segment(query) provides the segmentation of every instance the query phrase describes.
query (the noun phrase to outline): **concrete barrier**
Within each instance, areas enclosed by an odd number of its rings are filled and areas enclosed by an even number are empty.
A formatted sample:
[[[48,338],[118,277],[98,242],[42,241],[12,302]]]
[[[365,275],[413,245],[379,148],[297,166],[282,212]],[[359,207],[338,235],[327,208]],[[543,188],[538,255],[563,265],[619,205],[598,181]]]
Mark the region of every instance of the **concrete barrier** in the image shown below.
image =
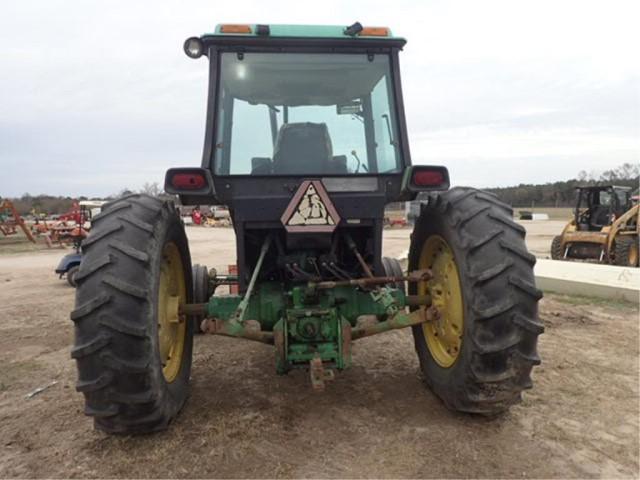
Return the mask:
[[[640,269],[582,262],[558,261],[538,258],[534,270],[537,287],[545,291],[573,295],[578,295],[640,303]],[[399,257],[402,266],[405,271],[408,267],[408,250]]]
[[[549,215],[545,213],[533,213],[532,216],[532,220],[534,221],[545,220],[549,220]]]
[[[573,295],[592,296],[614,300],[623,300],[636,303],[640,303],[640,269],[582,262],[575,262],[538,259],[535,267],[536,285],[543,290]]]

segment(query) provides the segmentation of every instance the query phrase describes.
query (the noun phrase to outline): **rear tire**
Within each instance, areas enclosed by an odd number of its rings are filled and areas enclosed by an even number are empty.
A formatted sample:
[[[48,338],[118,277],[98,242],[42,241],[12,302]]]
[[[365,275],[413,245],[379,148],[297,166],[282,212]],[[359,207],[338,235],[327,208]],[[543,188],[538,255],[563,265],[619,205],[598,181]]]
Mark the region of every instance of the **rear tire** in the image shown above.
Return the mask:
[[[409,258],[409,271],[429,267],[434,271],[435,279],[420,284],[410,283],[409,294],[429,293],[445,315],[440,320],[443,324],[425,324],[413,327],[415,346],[426,383],[447,407],[454,410],[489,415],[501,413],[520,400],[522,390],[532,387],[530,375],[533,366],[540,363],[537,351],[537,337],[544,329],[537,316],[537,304],[543,293],[535,287],[533,269],[536,258],[527,251],[524,243],[525,229],[512,220],[512,209],[490,194],[470,188],[455,188],[445,193],[432,194],[417,220],[412,236]],[[451,342],[451,351],[436,346],[446,340]],[[447,258],[446,262],[438,263],[440,258]]]
[[[209,286],[208,269],[206,266],[198,264],[194,264],[192,269],[193,283],[193,303],[206,303],[209,299]],[[193,329],[195,334],[204,333],[201,329],[201,324],[205,317],[204,315],[194,315],[193,320],[194,324]]]
[[[387,276],[401,277],[405,275],[404,274],[402,267],[400,263],[397,259],[388,257],[382,257],[382,264],[384,271],[384,275]],[[406,292],[405,285],[405,281],[388,284],[388,286],[400,289],[404,293]]]
[[[551,254],[551,259],[556,260],[564,260],[564,252],[562,246],[562,236],[555,236],[552,241],[550,252]]]
[[[91,232],[83,244],[83,259],[77,276],[76,308],[70,315],[75,324],[75,345],[70,355],[77,361],[78,379],[76,389],[85,395],[85,414],[94,417],[94,427],[109,433],[138,434],[165,429],[183,406],[187,397],[192,353],[193,323],[178,314],[179,305],[192,300],[192,284],[190,256],[185,232],[173,203],[144,195],[131,195],[106,204],[99,215],[94,217]]]
[[[613,263],[614,265],[630,267],[637,267],[640,255],[639,254],[640,248],[638,242],[638,237],[632,236],[618,236],[615,241],[614,248],[614,254]]]

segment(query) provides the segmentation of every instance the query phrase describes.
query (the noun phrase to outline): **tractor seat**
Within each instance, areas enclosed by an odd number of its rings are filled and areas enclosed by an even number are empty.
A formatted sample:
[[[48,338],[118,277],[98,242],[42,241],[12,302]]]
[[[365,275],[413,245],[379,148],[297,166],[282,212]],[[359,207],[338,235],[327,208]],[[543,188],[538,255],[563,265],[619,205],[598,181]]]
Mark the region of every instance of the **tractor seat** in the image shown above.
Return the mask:
[[[600,205],[592,208],[590,218],[590,224],[594,230],[598,230],[605,226],[610,225],[609,207]]]
[[[273,168],[273,174],[317,174],[327,172],[332,158],[332,144],[326,124],[320,123],[300,122],[302,123],[290,123],[282,125],[278,134],[274,151]]]

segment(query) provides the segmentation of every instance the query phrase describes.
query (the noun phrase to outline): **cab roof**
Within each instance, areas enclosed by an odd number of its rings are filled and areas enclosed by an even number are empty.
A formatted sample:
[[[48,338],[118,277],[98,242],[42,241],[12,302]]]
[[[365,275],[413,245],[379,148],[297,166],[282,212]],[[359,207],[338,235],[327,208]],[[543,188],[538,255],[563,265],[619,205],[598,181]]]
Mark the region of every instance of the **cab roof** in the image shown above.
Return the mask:
[[[394,36],[389,28],[385,27],[372,27],[364,26],[363,30],[360,34],[352,35],[345,33],[347,26],[327,25],[301,25],[279,24],[218,24],[213,33],[205,33],[201,37],[210,37],[214,36],[229,37],[261,37],[265,39],[272,38],[329,39],[353,39],[353,41],[366,40],[364,39],[387,40],[404,43],[407,41],[402,37]],[[259,28],[263,33],[266,27],[267,34],[259,34]],[[226,28],[228,27],[246,27],[244,28]],[[386,31],[385,36],[379,33]],[[233,30],[245,30],[243,32]]]

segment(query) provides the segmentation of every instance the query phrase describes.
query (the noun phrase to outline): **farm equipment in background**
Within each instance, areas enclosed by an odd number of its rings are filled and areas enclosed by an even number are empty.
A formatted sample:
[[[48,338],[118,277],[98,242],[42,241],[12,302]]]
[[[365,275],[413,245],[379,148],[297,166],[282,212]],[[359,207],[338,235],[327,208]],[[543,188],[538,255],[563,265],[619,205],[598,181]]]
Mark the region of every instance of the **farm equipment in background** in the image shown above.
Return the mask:
[[[5,199],[0,201],[0,232],[5,236],[14,235],[18,233],[18,227],[22,230],[27,239],[33,243],[37,243],[30,229],[26,225],[24,220],[16,209],[14,205],[10,200]]]
[[[231,216],[229,211],[227,207],[221,206],[212,206],[210,210],[210,215],[207,215],[205,224],[208,226],[217,227],[227,227],[232,226]]]
[[[78,241],[86,237],[91,227],[91,221],[94,216],[99,213],[100,209],[105,202],[94,200],[84,200],[79,202],[75,202],[71,210],[59,216],[57,222],[48,224],[48,234],[51,243],[68,244],[75,245]]]
[[[393,203],[385,208],[384,221],[384,227],[388,228],[401,227],[406,227],[408,224],[406,214],[406,206],[402,203]]]
[[[64,222],[72,222],[78,224],[84,223],[84,218],[87,213],[86,209],[83,211],[78,201],[73,201],[72,205],[69,211],[68,211],[57,216],[57,221]]]
[[[561,235],[554,237],[551,246],[551,258],[557,260],[584,259],[594,259],[601,263],[633,267],[639,266],[639,216],[640,208],[637,203],[632,201],[631,188],[607,185],[605,186],[589,186],[577,187],[577,201],[573,218],[565,227]]]
[[[70,316],[75,325],[75,344],[71,354],[78,364],[77,390],[85,396],[85,413],[94,418],[95,427],[111,433],[135,434],[165,429],[187,401],[195,330],[274,346],[276,373],[305,368],[313,388],[321,391],[337,372],[351,366],[354,345],[367,337],[400,328],[412,328],[418,360],[427,384],[450,409],[495,416],[520,400],[522,390],[532,387],[530,373],[540,361],[535,347],[543,327],[537,317],[537,304],[542,295],[533,282],[535,257],[526,251],[524,229],[512,220],[512,210],[492,195],[472,188],[449,188],[448,170],[441,166],[411,165],[399,70],[399,53],[406,42],[383,27],[363,27],[357,23],[347,27],[283,25],[219,25],[214,33],[188,39],[183,47],[190,58],[209,57],[210,71],[206,137],[201,167],[167,170],[164,191],[179,196],[183,205],[226,205],[229,209],[236,235],[237,275],[220,275],[202,265],[192,265],[184,226],[173,202],[135,194],[106,203],[82,246],[83,260],[74,280],[77,284],[76,305]],[[385,204],[413,200],[418,192],[429,193],[419,209],[411,239],[407,273],[398,260],[381,256]],[[238,294],[213,295],[218,285],[236,286]]]
[[[76,287],[76,275],[80,267],[82,258],[81,247],[83,241],[87,236],[91,228],[91,220],[99,214],[104,201],[81,201],[77,204],[77,208],[74,207],[70,213],[65,215],[64,227],[53,227],[50,231],[52,236],[59,242],[70,242],[74,248],[74,252],[65,255],[61,260],[55,270],[61,279],[65,276],[70,286]],[[73,225],[66,225],[70,221],[74,221]]]

